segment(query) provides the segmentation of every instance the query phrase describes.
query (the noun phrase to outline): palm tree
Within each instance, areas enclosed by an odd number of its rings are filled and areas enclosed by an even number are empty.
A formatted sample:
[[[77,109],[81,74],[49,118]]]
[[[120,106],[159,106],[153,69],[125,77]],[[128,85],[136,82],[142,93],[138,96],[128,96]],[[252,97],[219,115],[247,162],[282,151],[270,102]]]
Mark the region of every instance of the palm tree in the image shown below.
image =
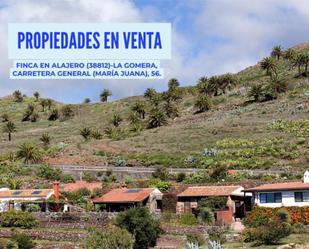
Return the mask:
[[[35,108],[33,104],[31,103],[29,104],[28,105],[28,106],[24,114],[23,115],[22,122],[29,121],[31,116],[32,116],[33,112],[34,112],[34,108]]]
[[[272,79],[274,75],[275,77],[277,77],[277,65],[273,58],[271,57],[266,57],[261,61],[260,65],[263,70],[266,70],[266,74],[270,76]]]
[[[169,101],[164,104],[164,109],[166,113],[166,115],[170,118],[174,118],[179,116],[179,110],[178,106],[174,103]]]
[[[300,76],[301,74],[301,67],[304,67],[304,75],[307,75],[308,69],[309,60],[309,56],[308,54],[300,53],[299,53],[294,60],[294,62],[293,66],[297,66],[298,68],[298,72]]]
[[[122,120],[121,116],[118,114],[114,114],[112,119],[111,122],[115,127],[118,127],[120,124]]]
[[[249,98],[253,97],[255,102],[259,101],[261,97],[263,94],[263,86],[260,84],[255,84],[257,85],[253,85],[250,90],[249,89],[248,96]]]
[[[48,109],[49,110],[51,110],[51,108],[53,105],[53,101],[51,99],[47,99],[46,102]]]
[[[22,102],[23,101],[23,97],[21,91],[17,90],[16,89],[13,93],[13,95],[15,102]]]
[[[145,92],[144,93],[144,97],[149,100],[152,100],[157,94],[156,90],[153,88],[147,88]]]
[[[211,98],[210,100],[209,96],[205,95],[202,95],[198,96],[198,97],[195,102],[195,108],[197,108],[197,113],[205,112],[211,109]]]
[[[50,145],[51,137],[49,134],[50,133],[43,133],[41,137],[40,136],[40,141],[42,142],[44,147],[46,148]]]
[[[271,56],[277,58],[278,61],[280,58],[283,54],[283,50],[281,46],[280,45],[276,45],[278,46],[273,47],[271,54]]]
[[[31,143],[25,142],[19,146],[16,155],[18,159],[23,159],[25,164],[36,163],[40,161],[42,157],[42,156],[39,150],[35,145]]]
[[[90,137],[92,132],[90,128],[88,127],[84,127],[86,128],[82,128],[80,131],[80,135],[85,139],[86,142]]]
[[[131,108],[131,110],[139,114],[140,116],[140,118],[144,119],[145,117],[146,110],[145,109],[145,103],[141,101],[137,101],[139,102],[135,102]]]
[[[222,91],[224,95],[226,91],[226,89],[232,90],[230,89],[234,86],[236,86],[237,82],[237,78],[233,75],[229,73],[225,74],[219,77],[220,79],[220,88]]]
[[[3,130],[3,132],[8,134],[8,138],[10,142],[11,140],[11,134],[15,132],[16,132],[16,127],[14,123],[10,121],[9,121],[4,125]]]
[[[179,83],[177,79],[173,78],[168,81],[168,86],[169,90],[179,87]]]
[[[44,112],[45,111],[45,107],[48,105],[47,100],[48,99],[42,99],[40,100],[40,104],[42,107],[42,111]]]
[[[164,112],[157,108],[155,108],[151,110],[149,117],[148,124],[148,128],[154,128],[162,126],[166,124],[167,124],[167,118]]]
[[[101,102],[107,102],[109,96],[113,95],[112,94],[108,89],[104,89],[102,93],[100,94],[100,98]]]
[[[197,89],[200,94],[204,94],[209,95],[209,85],[208,78],[206,76],[202,76],[204,77],[199,78],[197,85]]]
[[[296,57],[296,53],[294,49],[290,48],[286,51],[285,51],[284,55],[283,55],[286,60],[293,61],[295,58]]]
[[[36,99],[37,102],[40,96],[39,91],[38,93],[37,91],[33,93],[33,95]]]
[[[213,76],[208,80],[209,84],[208,88],[209,94],[210,95],[218,96],[220,83],[220,80],[218,76]]]

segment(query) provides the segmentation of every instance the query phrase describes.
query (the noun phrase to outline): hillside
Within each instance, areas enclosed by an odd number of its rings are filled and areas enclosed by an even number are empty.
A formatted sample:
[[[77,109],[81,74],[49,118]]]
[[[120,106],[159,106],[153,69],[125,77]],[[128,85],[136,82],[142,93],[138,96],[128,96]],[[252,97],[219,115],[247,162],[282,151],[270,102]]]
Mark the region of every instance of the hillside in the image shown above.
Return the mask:
[[[8,141],[7,134],[1,134],[0,153],[4,155],[10,152],[16,151],[20,144],[30,141],[42,147],[39,139],[43,133],[48,133],[52,136],[51,145],[58,148],[56,153],[47,155],[43,160],[56,164],[70,164],[99,165],[107,163],[112,164],[116,157],[125,159],[127,165],[161,165],[175,167],[198,167],[207,168],[216,165],[225,165],[232,169],[263,168],[309,168],[309,77],[297,77],[297,68],[290,69],[290,64],[285,60],[281,59],[278,66],[279,78],[288,83],[288,91],[279,95],[277,99],[265,102],[248,102],[247,93],[252,85],[267,82],[268,77],[259,65],[252,66],[236,74],[239,84],[233,89],[225,94],[213,98],[213,108],[206,113],[194,114],[194,103],[196,96],[193,88],[184,88],[184,96],[179,105],[180,109],[180,116],[169,120],[167,125],[152,129],[145,129],[140,132],[128,132],[128,119],[131,106],[138,100],[144,99],[140,96],[132,97],[108,103],[94,103],[71,105],[75,113],[74,117],[65,120],[48,121],[47,118],[50,113],[48,109],[43,112],[39,102],[32,98],[26,97],[23,102],[17,104],[12,97],[7,97],[0,100],[0,116],[6,113],[16,125],[17,131],[12,134],[12,141]],[[114,113],[118,113],[124,120],[120,126],[123,130],[123,134],[116,139],[110,139],[105,136],[100,140],[91,139],[85,142],[80,133],[80,129],[87,127],[98,130],[104,135],[104,131],[108,126]],[[29,103],[33,103],[41,118],[36,122],[21,122],[22,117]],[[309,47],[304,45],[295,48],[299,51],[309,51]],[[64,104],[54,102],[54,106],[61,108]],[[215,151],[212,155],[209,151]]]

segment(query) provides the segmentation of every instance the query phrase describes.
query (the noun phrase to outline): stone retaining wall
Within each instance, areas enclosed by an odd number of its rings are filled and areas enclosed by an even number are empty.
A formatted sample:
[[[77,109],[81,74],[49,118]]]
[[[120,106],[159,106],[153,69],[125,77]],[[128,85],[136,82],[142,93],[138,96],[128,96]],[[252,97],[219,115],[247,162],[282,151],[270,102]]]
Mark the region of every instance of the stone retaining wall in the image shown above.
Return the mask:
[[[102,227],[106,226],[109,220],[114,215],[104,212],[75,212],[77,213],[70,212],[66,213],[56,212],[45,213],[39,212],[34,214],[39,221],[42,227],[50,227],[73,228],[78,228],[82,229],[92,227]]]

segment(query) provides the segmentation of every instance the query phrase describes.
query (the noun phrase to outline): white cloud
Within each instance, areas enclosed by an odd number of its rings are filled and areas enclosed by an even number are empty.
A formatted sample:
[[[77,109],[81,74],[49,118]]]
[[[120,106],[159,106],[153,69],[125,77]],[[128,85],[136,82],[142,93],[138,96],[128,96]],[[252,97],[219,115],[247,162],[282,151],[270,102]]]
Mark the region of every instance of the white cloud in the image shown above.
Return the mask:
[[[288,47],[301,42],[308,41],[309,35],[305,28],[309,26],[309,2],[305,0],[219,0],[199,1],[195,0],[184,2],[179,0],[168,16],[173,19],[173,33],[172,42],[173,56],[172,60],[162,62],[165,72],[166,80],[129,81],[123,80],[95,81],[11,81],[7,80],[8,68],[6,36],[7,22],[118,22],[169,21],[165,11],[150,4],[141,7],[135,5],[133,1],[123,0],[70,0],[65,1],[55,0],[40,1],[36,0],[10,0],[0,2],[0,18],[0,58],[0,97],[18,88],[30,95],[35,90],[39,90],[43,95],[70,102],[82,101],[86,96],[96,100],[102,88],[110,88],[117,98],[132,95],[141,94],[146,87],[155,87],[161,90],[165,88],[167,79],[174,77],[178,78],[182,84],[187,85],[194,83],[200,76],[239,71],[245,67],[254,64],[259,59],[268,54],[271,47],[278,44]],[[192,30],[184,30],[183,16],[190,12],[194,12],[186,21],[191,23]],[[199,4],[198,9],[195,4]]]

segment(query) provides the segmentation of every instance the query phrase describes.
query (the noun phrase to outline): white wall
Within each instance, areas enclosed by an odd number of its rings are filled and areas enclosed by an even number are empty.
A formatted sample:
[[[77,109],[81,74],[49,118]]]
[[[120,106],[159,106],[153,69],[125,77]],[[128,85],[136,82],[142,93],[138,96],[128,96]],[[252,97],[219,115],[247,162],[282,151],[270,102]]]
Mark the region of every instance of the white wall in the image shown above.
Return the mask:
[[[269,207],[273,208],[287,206],[309,206],[309,201],[307,202],[295,202],[294,196],[294,192],[308,192],[308,190],[306,191],[302,190],[299,190],[295,191],[276,191],[276,193],[281,192],[282,194],[282,203],[260,203],[260,198],[259,200],[260,192],[258,192],[255,193],[254,198],[254,203],[259,206],[264,207]],[[262,193],[268,193],[266,192],[261,192]]]

